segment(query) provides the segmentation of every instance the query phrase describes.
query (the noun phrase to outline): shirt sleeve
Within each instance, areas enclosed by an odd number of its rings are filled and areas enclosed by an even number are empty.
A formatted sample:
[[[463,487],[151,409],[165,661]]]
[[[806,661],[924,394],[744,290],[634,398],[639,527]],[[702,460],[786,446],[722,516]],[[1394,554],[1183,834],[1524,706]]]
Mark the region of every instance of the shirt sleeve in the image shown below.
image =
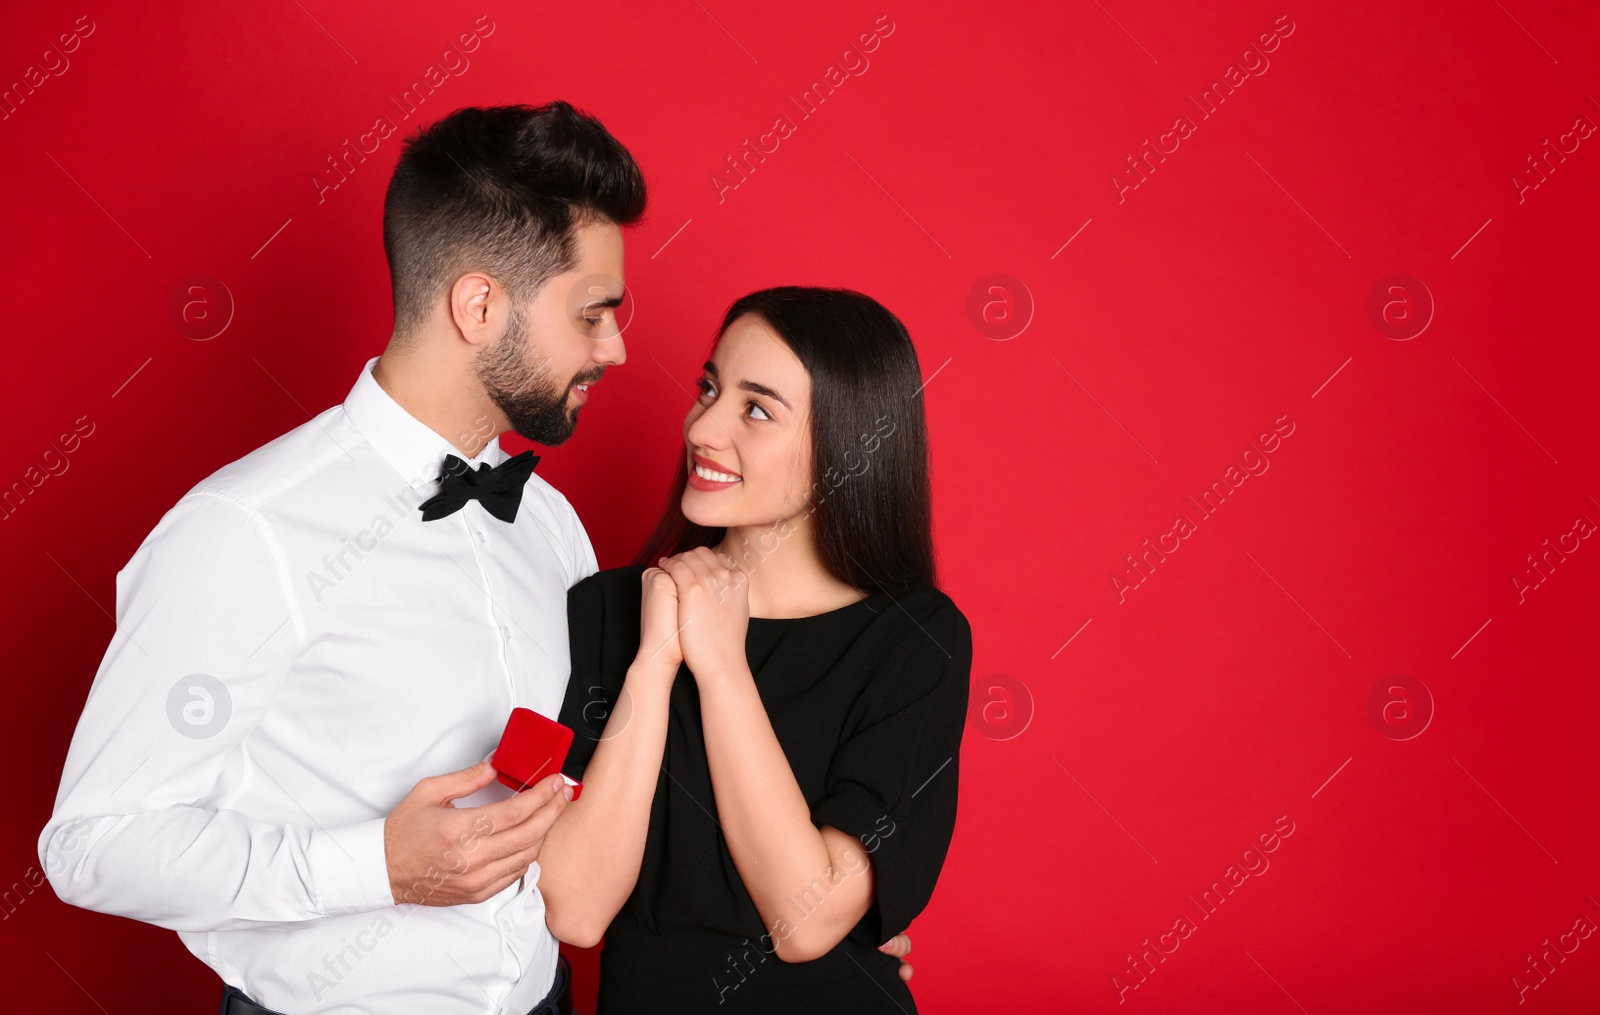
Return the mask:
[[[602,673],[602,643],[605,636],[605,599],[601,576],[595,574],[577,583],[568,592],[568,616],[571,662],[571,673],[558,720],[575,732],[562,772],[579,781],[597,747],[620,690],[622,680]]]
[[[853,933],[868,933],[874,946],[905,930],[929,902],[952,838],[956,819],[959,755],[968,702],[971,660],[971,626],[952,601],[941,595],[939,605],[886,654],[872,681],[886,689],[866,706],[862,720],[845,736],[830,765],[825,796],[811,811],[814,824],[831,826],[857,838],[872,860],[875,885],[875,901]]]
[[[561,501],[563,524],[567,533],[569,556],[569,589],[578,582],[598,572],[598,564],[595,552],[587,532],[575,510],[563,495]]]
[[[181,931],[235,930],[304,922],[391,906],[381,818],[336,827],[257,820],[229,806],[251,779],[263,777],[250,760],[247,739],[271,708],[303,633],[275,536],[261,517],[228,495],[193,490],[164,516],[117,577],[116,631],[95,675],[67,755],[54,810],[37,843],[43,868],[58,896],[72,904]]]

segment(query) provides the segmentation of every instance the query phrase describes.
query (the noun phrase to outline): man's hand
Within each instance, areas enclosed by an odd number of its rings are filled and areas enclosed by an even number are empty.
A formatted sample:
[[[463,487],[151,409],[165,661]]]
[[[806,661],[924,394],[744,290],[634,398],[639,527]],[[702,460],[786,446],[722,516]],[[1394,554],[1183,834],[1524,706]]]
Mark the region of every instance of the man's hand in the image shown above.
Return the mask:
[[[523,876],[537,857],[549,828],[563,811],[570,793],[559,776],[547,777],[511,798],[480,807],[457,809],[451,801],[480,790],[496,777],[488,760],[459,771],[421,780],[389,814],[384,825],[385,853],[394,902],[438,906],[478,903],[492,897]]]
[[[913,971],[912,967],[904,958],[911,951],[911,940],[907,934],[898,934],[879,947],[880,951],[900,958],[899,973],[901,979],[908,982],[911,978]]]

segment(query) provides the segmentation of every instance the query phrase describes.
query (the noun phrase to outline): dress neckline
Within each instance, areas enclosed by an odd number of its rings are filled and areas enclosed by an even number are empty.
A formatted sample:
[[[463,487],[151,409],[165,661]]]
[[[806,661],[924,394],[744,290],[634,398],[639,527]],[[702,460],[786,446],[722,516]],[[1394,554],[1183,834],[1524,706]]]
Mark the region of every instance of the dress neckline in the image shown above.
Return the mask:
[[[753,624],[772,624],[820,621],[845,615],[869,604],[879,604],[885,601],[904,597],[917,591],[918,586],[893,585],[886,589],[882,589],[852,603],[821,613],[797,617],[776,618],[751,616],[747,619]],[[635,565],[632,570],[641,572],[647,568],[643,565]],[[619,573],[630,568],[618,568]]]
[[[817,614],[795,617],[773,618],[752,616],[748,618],[751,623],[791,623],[805,621],[816,621],[844,614],[867,604],[887,598],[887,593],[881,591],[872,594],[840,607]]]

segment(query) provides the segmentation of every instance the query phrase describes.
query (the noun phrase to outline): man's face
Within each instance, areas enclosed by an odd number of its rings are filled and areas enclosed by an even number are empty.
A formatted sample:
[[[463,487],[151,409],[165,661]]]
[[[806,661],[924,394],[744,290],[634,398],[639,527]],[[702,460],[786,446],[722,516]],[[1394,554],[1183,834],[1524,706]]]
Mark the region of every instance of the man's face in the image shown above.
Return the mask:
[[[589,396],[586,388],[600,379],[606,366],[625,362],[625,350],[615,312],[624,295],[622,230],[612,223],[590,223],[574,229],[578,258],[576,269],[550,278],[530,302],[512,306],[501,338],[478,355],[478,376],[488,394],[509,421],[512,430],[529,440],[548,447],[563,444],[576,429],[578,412]]]

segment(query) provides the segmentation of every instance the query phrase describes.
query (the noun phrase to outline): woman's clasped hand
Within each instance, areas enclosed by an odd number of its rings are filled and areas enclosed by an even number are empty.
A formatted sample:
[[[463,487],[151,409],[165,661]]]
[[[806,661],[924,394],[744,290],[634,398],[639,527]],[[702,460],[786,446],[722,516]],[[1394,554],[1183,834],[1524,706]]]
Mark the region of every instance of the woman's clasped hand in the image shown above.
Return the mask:
[[[702,546],[659,559],[657,567],[646,569],[643,580],[646,587],[646,611],[660,610],[650,616],[663,627],[668,619],[667,589],[659,576],[670,578],[672,599],[677,611],[672,632],[663,639],[663,654],[686,663],[697,681],[720,680],[750,673],[744,650],[749,619],[748,576],[734,565],[733,559]]]

